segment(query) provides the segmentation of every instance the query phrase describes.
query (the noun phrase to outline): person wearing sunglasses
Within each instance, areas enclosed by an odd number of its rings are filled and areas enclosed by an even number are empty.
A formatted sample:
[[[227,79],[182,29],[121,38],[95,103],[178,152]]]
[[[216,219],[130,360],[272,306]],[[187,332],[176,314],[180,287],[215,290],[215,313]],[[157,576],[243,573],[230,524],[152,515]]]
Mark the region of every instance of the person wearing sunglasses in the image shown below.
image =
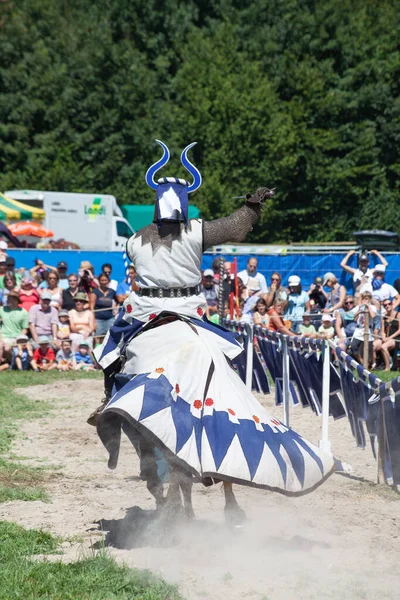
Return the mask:
[[[268,308],[272,307],[276,300],[281,300],[286,303],[288,296],[287,290],[282,286],[282,278],[281,274],[277,272],[273,272],[271,276],[271,281],[268,293],[264,294],[260,294],[265,301]]]
[[[348,294],[345,299],[343,307],[337,310],[335,314],[335,327],[336,341],[338,345],[342,350],[347,351],[348,348],[357,325],[355,320],[356,312],[356,305],[354,297]]]
[[[376,353],[380,351],[384,362],[384,371],[390,371],[390,353],[396,346],[396,339],[400,339],[400,321],[398,318],[399,313],[397,312],[393,302],[389,298],[388,300],[383,301],[381,305],[385,312],[386,313],[382,316],[381,339],[376,339],[374,342],[374,348]]]
[[[44,290],[50,294],[52,298],[51,302],[51,306],[59,310],[61,309],[62,305],[62,297],[63,291],[59,284],[59,277],[57,271],[52,271],[47,273],[46,280],[47,287],[43,288],[39,288],[39,290],[42,294]]]

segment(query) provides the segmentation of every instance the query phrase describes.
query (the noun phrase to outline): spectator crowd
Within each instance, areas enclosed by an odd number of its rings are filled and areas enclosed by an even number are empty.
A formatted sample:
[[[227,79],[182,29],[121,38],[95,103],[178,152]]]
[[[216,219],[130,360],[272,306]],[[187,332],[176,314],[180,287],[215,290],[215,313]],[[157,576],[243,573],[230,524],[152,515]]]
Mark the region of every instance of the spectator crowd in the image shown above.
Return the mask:
[[[289,276],[287,288],[283,286],[281,273],[272,273],[269,283],[258,269],[257,258],[249,258],[247,268],[237,274],[237,279],[232,273],[233,264],[227,261],[223,263],[223,308],[225,318],[237,320],[292,336],[312,337],[331,340],[362,364],[365,358],[364,345],[368,338],[368,368],[397,369],[397,342],[400,350],[400,322],[397,315],[400,305],[400,279],[392,286],[385,281],[385,274],[388,262],[376,249],[370,252],[379,262],[372,267],[368,254],[360,254],[357,268],[350,267],[347,262],[356,251],[350,251],[341,262],[341,268],[352,275],[353,290],[350,294],[345,287],[339,283],[340,275],[329,272],[316,276],[308,289],[303,289],[301,278],[295,274]],[[202,284],[208,306],[208,317],[217,323],[219,270],[220,259],[215,259],[212,269],[204,270]],[[238,301],[233,297],[238,294]]]
[[[348,265],[353,250],[345,256],[340,265],[343,270],[352,275],[353,291],[350,295],[335,273],[316,274],[309,289],[303,289],[301,278],[295,274],[289,275],[287,287],[283,286],[281,273],[273,272],[268,282],[258,268],[257,258],[249,258],[246,268],[235,277],[232,272],[233,264],[226,260],[220,273],[221,258],[216,258],[210,268],[202,272],[202,289],[208,305],[207,316],[214,323],[219,323],[219,283],[221,285],[224,316],[292,336],[296,335],[332,340],[362,364],[365,356],[364,344],[368,336],[368,368],[379,366],[387,370],[397,367],[396,343],[400,343],[400,328],[398,314],[400,303],[400,279],[392,286],[385,281],[386,259],[375,249],[371,253],[380,261],[371,268],[369,255],[363,254],[359,256],[357,269]],[[77,273],[71,273],[65,260],[52,267],[37,259],[31,269],[16,269],[14,260],[0,245],[0,370],[94,370],[91,350],[103,340],[121,306],[131,291],[137,289],[135,282],[136,274],[133,264],[129,266],[124,281],[112,279],[112,266],[108,263],[103,264],[99,273],[95,274],[92,264],[83,260]]]
[[[61,261],[55,266],[47,265],[38,259],[31,269],[15,269],[15,259],[7,254],[4,245],[0,251],[0,369],[46,371],[95,370],[91,350],[102,341],[123,302],[135,286],[136,273],[132,264],[128,268],[126,277],[121,283],[112,278],[112,266],[108,263],[103,264],[100,273],[96,275],[90,262],[82,260],[78,273],[69,273],[67,262]]]

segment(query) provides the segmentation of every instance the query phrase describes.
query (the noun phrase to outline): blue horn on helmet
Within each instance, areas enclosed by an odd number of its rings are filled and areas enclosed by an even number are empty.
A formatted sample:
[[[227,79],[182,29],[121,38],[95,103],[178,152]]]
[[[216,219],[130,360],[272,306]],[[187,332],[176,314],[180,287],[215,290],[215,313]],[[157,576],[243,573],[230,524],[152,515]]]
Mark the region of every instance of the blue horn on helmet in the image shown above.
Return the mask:
[[[155,163],[147,170],[145,178],[148,186],[156,191],[159,185],[159,184],[155,182],[154,177],[155,173],[160,169],[167,164],[170,158],[170,152],[167,146],[161,141],[156,139],[156,141],[163,149],[163,154],[162,158]]]
[[[197,144],[197,142],[193,142],[184,149],[181,155],[181,161],[182,165],[186,168],[193,177],[194,180],[192,184],[188,187],[187,192],[190,193],[196,191],[200,186],[202,182],[202,178],[200,173],[196,167],[189,161],[187,157],[187,153],[193,146]]]

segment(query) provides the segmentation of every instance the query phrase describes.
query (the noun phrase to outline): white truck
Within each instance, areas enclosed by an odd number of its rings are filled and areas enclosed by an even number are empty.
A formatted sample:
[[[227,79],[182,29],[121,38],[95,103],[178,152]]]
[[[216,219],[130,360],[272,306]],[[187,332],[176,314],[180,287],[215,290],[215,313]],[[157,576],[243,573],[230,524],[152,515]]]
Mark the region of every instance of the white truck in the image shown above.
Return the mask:
[[[89,250],[120,251],[125,248],[126,242],[134,233],[129,223],[123,216],[114,196],[99,194],[70,193],[30,190],[11,190],[4,193],[6,196],[29,205],[43,208],[45,212],[45,218],[43,225],[54,233],[54,239],[64,239],[78,244],[80,248]]]

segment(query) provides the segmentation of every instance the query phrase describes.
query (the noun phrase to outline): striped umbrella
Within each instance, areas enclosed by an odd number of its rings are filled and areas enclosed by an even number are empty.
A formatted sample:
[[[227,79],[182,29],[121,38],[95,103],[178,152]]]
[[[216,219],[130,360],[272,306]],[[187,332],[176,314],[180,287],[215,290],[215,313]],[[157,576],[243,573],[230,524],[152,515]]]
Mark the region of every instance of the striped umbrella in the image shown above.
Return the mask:
[[[45,215],[45,210],[38,208],[29,206],[21,202],[11,199],[0,192],[0,220],[6,221],[15,220],[44,219]]]

